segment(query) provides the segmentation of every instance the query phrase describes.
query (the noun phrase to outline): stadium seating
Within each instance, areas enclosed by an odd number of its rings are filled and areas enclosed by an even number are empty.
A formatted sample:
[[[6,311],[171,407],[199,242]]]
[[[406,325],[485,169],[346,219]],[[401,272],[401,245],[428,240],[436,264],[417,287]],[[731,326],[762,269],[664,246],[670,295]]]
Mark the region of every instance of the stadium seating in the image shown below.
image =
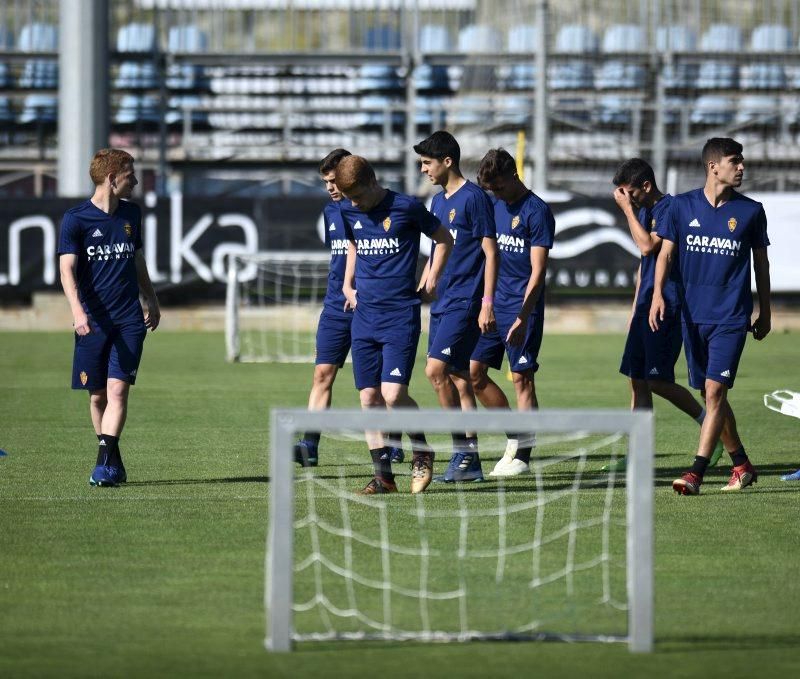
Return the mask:
[[[715,125],[717,126],[729,124],[733,120],[734,116],[735,106],[733,101],[730,97],[718,95],[701,95],[695,102],[690,117],[690,123],[698,125]]]
[[[23,108],[18,117],[17,122],[22,125],[36,124],[49,125],[55,125],[58,117],[57,111],[58,107],[57,97],[52,95],[42,94],[32,94],[26,96],[23,103]]]
[[[588,27],[583,25],[570,24],[561,27],[556,35],[555,48],[555,53],[571,53],[575,54],[592,53],[598,51],[598,41],[596,36],[592,30]]]
[[[4,89],[12,87],[13,81],[9,67],[4,63],[0,62],[0,88]]]
[[[594,85],[594,70],[591,64],[584,61],[576,60],[553,64],[549,68],[549,86],[554,90],[591,89]]]
[[[458,51],[466,54],[481,53],[500,53],[503,49],[503,42],[501,34],[491,26],[481,25],[468,25],[461,29],[458,38]]]
[[[656,30],[656,47],[659,53],[672,52],[692,52],[696,50],[697,46],[697,38],[696,34],[690,27],[681,25],[670,25],[668,26],[659,26]]]
[[[17,42],[17,47],[20,52],[56,52],[58,48],[58,31],[55,25],[43,23],[31,23],[23,26],[20,30]]]
[[[536,51],[538,40],[538,29],[535,25],[521,24],[511,27],[508,32],[507,43],[507,48],[510,53],[531,53]]]
[[[375,51],[392,50],[400,49],[401,45],[401,34],[399,29],[394,26],[386,24],[368,28],[364,33],[363,44],[364,48]]]
[[[415,68],[412,75],[414,86],[417,92],[450,92],[450,81],[447,66],[442,66],[425,64],[421,64]]]
[[[444,25],[432,24],[421,26],[419,34],[418,43],[419,50],[424,54],[448,52],[452,50],[452,39],[447,29]]]
[[[696,85],[698,89],[735,89],[738,85],[739,68],[736,63],[716,60],[700,62]]]
[[[751,35],[750,50],[753,52],[779,52],[788,51],[793,49],[793,42],[791,32],[786,26],[774,24],[764,24],[755,27]]]
[[[597,89],[640,89],[645,87],[647,75],[645,67],[641,64],[615,60],[604,62],[595,73],[594,84]]]
[[[595,122],[601,125],[628,126],[633,122],[633,110],[641,107],[642,99],[640,96],[625,95],[604,95],[599,98],[598,105],[594,113],[594,118]]]
[[[0,123],[4,123],[6,124],[14,122],[14,115],[13,111],[9,97],[4,96],[0,96]]]
[[[23,89],[54,89],[58,87],[58,62],[53,59],[32,59],[24,62],[22,72],[19,77],[17,85]],[[58,48],[58,31],[55,25],[43,23],[34,23],[23,26],[20,30],[17,42],[19,52],[56,52]]]
[[[769,61],[744,64],[741,69],[740,76],[740,86],[744,89],[752,89],[761,90],[772,89],[781,90],[786,88],[788,83],[785,69],[783,64]],[[784,52],[792,50],[793,46],[791,31],[785,26],[773,24],[763,24],[754,28],[750,42],[750,51],[756,53]]]
[[[704,52],[714,52],[737,53],[744,50],[744,45],[741,28],[728,24],[712,24],[708,29],[701,37],[699,49]]]
[[[644,29],[641,26],[632,24],[617,24],[608,27],[604,33],[601,50],[605,53],[614,54],[643,52],[646,48],[646,37]]]
[[[780,119],[780,101],[778,97],[765,95],[746,95],[737,100],[736,114],[734,121],[738,124],[756,123],[767,126],[773,126],[778,124]]]

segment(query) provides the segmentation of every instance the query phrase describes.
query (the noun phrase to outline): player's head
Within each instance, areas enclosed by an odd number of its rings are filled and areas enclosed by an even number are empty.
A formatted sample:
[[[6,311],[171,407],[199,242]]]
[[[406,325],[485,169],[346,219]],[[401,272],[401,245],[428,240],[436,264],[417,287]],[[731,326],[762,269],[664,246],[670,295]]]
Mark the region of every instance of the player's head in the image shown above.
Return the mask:
[[[135,176],[133,156],[121,149],[106,148],[96,152],[90,164],[90,177],[96,187],[104,186],[116,196],[122,198],[129,198],[138,181]]]
[[[515,160],[505,149],[499,148],[489,150],[482,159],[478,168],[477,179],[480,186],[485,190],[490,191],[499,199],[507,203],[515,202],[527,189],[519,178]]]
[[[618,168],[612,181],[614,185],[623,189],[630,197],[635,207],[650,207],[661,194],[658,190],[653,169],[647,162],[639,158],[632,158],[623,162]]]
[[[335,170],[335,183],[341,193],[350,200],[353,206],[364,211],[368,211],[378,203],[383,193],[382,188],[378,185],[374,170],[366,159],[360,156],[350,155],[341,159]]]
[[[326,190],[333,201],[339,201],[343,198],[335,182],[335,169],[343,158],[352,155],[349,151],[338,147],[323,158],[319,165],[319,173],[325,185]]]
[[[743,146],[731,138],[711,138],[705,144],[702,151],[702,158],[707,180],[712,178],[722,184],[733,187],[741,186],[744,171]]]
[[[434,185],[446,186],[451,170],[460,175],[459,165],[460,161],[460,147],[453,135],[440,129],[413,147],[414,151],[421,157],[421,172],[427,176]]]

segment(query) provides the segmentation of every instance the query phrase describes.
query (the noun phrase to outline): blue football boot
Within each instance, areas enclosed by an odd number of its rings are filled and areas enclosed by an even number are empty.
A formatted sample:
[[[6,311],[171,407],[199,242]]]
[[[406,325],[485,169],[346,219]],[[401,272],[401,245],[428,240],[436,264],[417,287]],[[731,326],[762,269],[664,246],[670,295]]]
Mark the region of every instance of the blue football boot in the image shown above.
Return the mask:
[[[444,475],[436,477],[433,480],[438,483],[479,482],[484,481],[479,455],[477,451],[460,451],[453,454]]]
[[[107,465],[97,465],[94,469],[90,477],[89,482],[91,486],[104,487],[112,487],[117,486],[120,482],[120,471],[118,467]]]
[[[295,462],[303,467],[316,467],[318,464],[318,444],[307,440],[301,440],[294,444],[294,454]]]

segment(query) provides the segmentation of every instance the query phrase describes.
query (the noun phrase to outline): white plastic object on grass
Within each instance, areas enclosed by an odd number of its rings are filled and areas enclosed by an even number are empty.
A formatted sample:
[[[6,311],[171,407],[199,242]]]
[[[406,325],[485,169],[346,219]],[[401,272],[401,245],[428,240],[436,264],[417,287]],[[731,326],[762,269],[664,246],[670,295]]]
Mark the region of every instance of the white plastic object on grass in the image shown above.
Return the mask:
[[[767,408],[788,416],[800,418],[800,393],[791,391],[786,389],[781,389],[764,395],[764,404]]]

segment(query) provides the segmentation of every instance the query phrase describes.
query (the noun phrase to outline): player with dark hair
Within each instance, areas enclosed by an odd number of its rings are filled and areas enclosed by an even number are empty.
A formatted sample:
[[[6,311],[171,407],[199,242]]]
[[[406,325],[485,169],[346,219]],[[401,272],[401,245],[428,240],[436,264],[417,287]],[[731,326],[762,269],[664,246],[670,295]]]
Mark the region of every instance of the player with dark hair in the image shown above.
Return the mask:
[[[500,369],[504,354],[508,355],[518,410],[524,411],[538,408],[534,377],[543,334],[545,276],[549,249],[553,246],[556,222],[548,205],[525,186],[518,175],[515,160],[505,149],[492,149],[482,159],[478,172],[478,183],[495,196],[494,213],[500,259],[494,306],[498,330],[482,334],[471,357],[470,376],[475,394],[486,408],[509,408],[509,403],[502,390],[488,375],[488,367]],[[532,434],[508,433],[513,442],[492,471],[491,476],[513,476],[530,473],[529,461],[534,441]]]
[[[614,199],[625,216],[632,237],[641,253],[641,257],[631,317],[620,372],[631,380],[631,409],[653,409],[653,392],[667,400],[702,425],[706,412],[687,389],[675,383],[674,367],[681,349],[680,303],[678,293],[677,270],[673,270],[664,287],[665,318],[658,331],[653,332],[649,325],[649,313],[652,299],[655,266],[662,239],[656,232],[657,225],[667,213],[671,196],[663,194],[658,188],[652,167],[642,159],[632,158],[621,164],[612,180],[615,186]],[[617,462],[603,467],[603,471],[624,470],[626,460],[623,456]],[[709,465],[715,465],[722,453],[722,444],[718,441]]]
[[[61,223],[59,246],[61,282],[72,313],[75,332],[72,389],[89,390],[90,415],[99,443],[96,464],[89,480],[92,486],[115,486],[128,480],[119,448],[119,441],[126,419],[130,386],[135,383],[147,328],[154,331],[160,323],[160,308],[148,272],[142,248],[140,208],[128,200],[137,184],[133,156],[119,149],[103,149],[94,154],[89,172],[96,189],[91,198],[66,212]],[[145,315],[139,300],[140,292],[145,299],[148,311]]]
[[[416,273],[420,234],[425,233],[436,242],[436,250],[425,284],[425,292],[430,295],[436,288],[452,248],[453,240],[449,232],[417,199],[382,188],[367,160],[358,156],[347,156],[336,167],[335,183],[349,202],[342,207],[342,215],[349,243],[343,291],[349,306],[356,309],[352,325],[352,353],[355,382],[363,408],[418,407],[408,392],[420,331],[420,299],[417,292]],[[390,460],[385,459],[382,432],[367,431],[367,440],[375,472],[374,477],[361,492],[365,494],[397,492]],[[433,454],[422,433],[409,433],[413,453],[411,487],[412,494],[424,491],[432,480]]]
[[[460,148],[455,138],[446,131],[438,131],[413,147],[421,159],[421,170],[433,184],[444,189],[433,197],[431,211],[441,223],[447,225],[454,240],[453,250],[431,301],[431,311],[426,373],[442,407],[474,410],[476,406],[469,378],[470,357],[481,333],[496,330],[493,306],[498,260],[492,201],[481,188],[464,178],[459,168]],[[435,479],[447,482],[478,481],[483,479],[475,432],[453,433],[453,454],[445,474]],[[436,253],[435,245],[418,286],[423,293],[430,267]]]
[[[770,286],[766,216],[762,205],[736,191],[743,181],[744,163],[741,144],[730,138],[712,138],[703,146],[702,157],[706,175],[705,187],[673,197],[668,217],[658,225],[658,234],[663,240],[656,267],[652,304],[649,317],[650,326],[656,332],[666,319],[665,287],[672,267],[677,267],[682,299],[683,336],[691,387],[700,389],[706,403],[707,414],[701,428],[697,454],[691,469],[673,482],[673,490],[684,495],[697,495],[716,442],[720,437],[733,462],[733,471],[724,491],[739,491],[757,481],[757,473],[746,454],[727,395],[733,386],[753,311],[751,288],[751,250],[760,313],[752,325],[754,339],[761,341],[771,330]]]
[[[348,243],[341,216],[340,207],[342,196],[335,183],[335,170],[342,158],[351,155],[349,151],[339,148],[329,153],[319,164],[318,171],[331,200],[323,209],[325,236],[326,245],[330,248],[331,255],[327,289],[316,333],[315,367],[308,402],[308,410],[323,410],[329,407],[332,399],[332,389],[339,369],[343,366],[350,349],[351,337],[352,310],[345,311],[345,298],[342,290]],[[320,432],[306,432],[303,438],[294,445],[295,462],[306,467],[317,466]],[[390,447],[387,452],[394,462],[403,462],[403,452],[400,447]],[[387,437],[392,440],[399,440],[399,435]]]

